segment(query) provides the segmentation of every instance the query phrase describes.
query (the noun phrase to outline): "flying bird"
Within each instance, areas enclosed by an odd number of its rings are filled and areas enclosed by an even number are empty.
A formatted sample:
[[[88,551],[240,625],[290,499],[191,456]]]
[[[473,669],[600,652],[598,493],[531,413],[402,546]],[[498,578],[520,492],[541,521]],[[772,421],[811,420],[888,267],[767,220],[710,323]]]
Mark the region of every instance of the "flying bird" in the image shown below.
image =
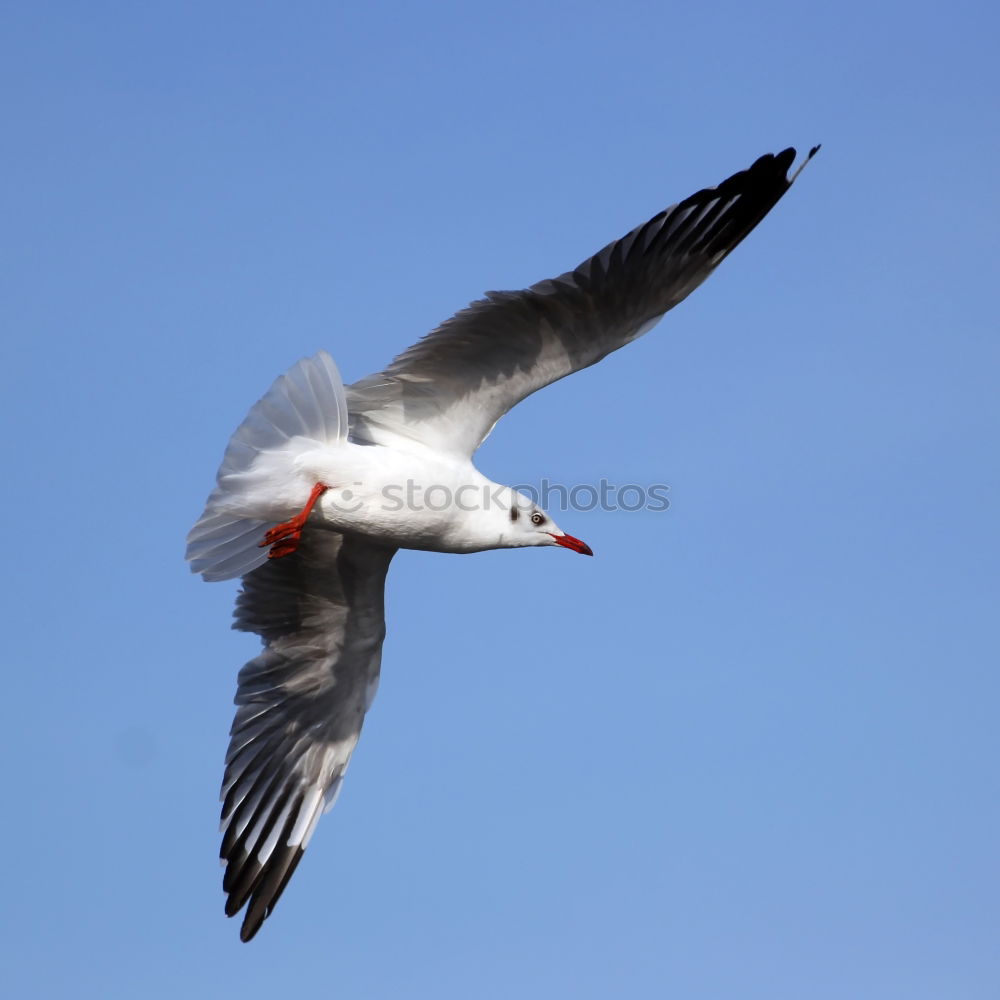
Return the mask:
[[[785,194],[818,145],[789,178],[795,149],[762,156],[747,168],[663,211],[566,273],[519,291],[489,292],[398,356],[382,371],[345,387],[331,357],[325,351],[300,361],[274,383],[232,436],[205,509],[186,540],[191,570],[210,582],[242,577],[233,627],[260,635],[264,649],[241,669],[222,789],[222,846],[227,916],[246,908],[240,937],[248,942],[271,913],[314,833],[319,817],[333,806],[377,687],[384,634],[384,583],[391,559],[399,548],[459,553],[531,546],[556,546],[592,556],[587,544],[563,531],[524,495],[487,479],[473,465],[472,456],[503,414],[535,391],[594,363],[645,333],[707,278]],[[402,484],[438,491],[434,505],[401,502]]]

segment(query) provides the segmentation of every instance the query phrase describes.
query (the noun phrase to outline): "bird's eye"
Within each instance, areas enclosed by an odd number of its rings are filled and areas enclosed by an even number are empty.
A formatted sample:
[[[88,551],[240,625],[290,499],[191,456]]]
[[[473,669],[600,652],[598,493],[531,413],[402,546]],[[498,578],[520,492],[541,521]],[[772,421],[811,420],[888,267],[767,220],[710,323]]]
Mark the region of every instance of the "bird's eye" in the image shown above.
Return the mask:
[[[533,524],[537,526],[545,523],[545,519],[544,515],[536,511],[531,516],[531,520]]]

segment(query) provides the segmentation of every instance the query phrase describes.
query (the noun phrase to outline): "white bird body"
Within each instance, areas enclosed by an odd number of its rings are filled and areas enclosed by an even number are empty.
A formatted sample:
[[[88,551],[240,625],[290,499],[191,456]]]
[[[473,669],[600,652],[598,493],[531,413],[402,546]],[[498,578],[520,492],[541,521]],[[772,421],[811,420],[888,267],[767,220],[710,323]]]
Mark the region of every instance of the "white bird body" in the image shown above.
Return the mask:
[[[339,530],[355,532],[390,542],[395,547],[456,553],[468,553],[507,546],[502,528],[510,523],[508,512],[513,503],[528,504],[508,487],[493,482],[480,473],[469,460],[430,453],[425,455],[378,445],[366,446],[347,444],[355,460],[350,466],[357,476],[343,489],[330,489],[318,502],[324,517]],[[302,467],[317,474],[313,481],[338,482],[334,475],[337,459],[325,450],[302,456]]]
[[[490,292],[396,358],[386,369],[344,388],[333,360],[324,352],[300,362],[278,379],[233,435],[204,512],[188,536],[187,559],[207,581],[243,577],[233,627],[260,635],[265,648],[241,669],[222,793],[224,882],[229,916],[248,906],[240,937],[249,941],[269,915],[299,862],[322,812],[333,805],[377,686],[384,633],[383,588],[390,561],[400,547],[457,553],[538,545],[559,546],[590,555],[587,545],[564,533],[526,497],[483,476],[472,463],[472,455],[505,412],[536,390],[594,363],[651,329],[665,313],[694,290],[774,206],[798,175],[787,176],[795,150],[760,157],[751,167],[672,206],[565,274],[518,292]]]
[[[229,478],[227,502],[218,503],[215,509],[262,522],[282,522],[300,509],[317,481],[329,486],[316,503],[316,515],[334,530],[367,536],[394,547],[455,553],[465,553],[535,544],[555,544],[550,538],[515,530],[509,515],[512,506],[531,512],[532,501],[510,488],[487,479],[468,459],[418,448],[400,449],[383,445],[360,445],[348,440],[328,444],[297,436],[279,451],[261,452],[242,475]],[[549,531],[559,531],[549,520]]]

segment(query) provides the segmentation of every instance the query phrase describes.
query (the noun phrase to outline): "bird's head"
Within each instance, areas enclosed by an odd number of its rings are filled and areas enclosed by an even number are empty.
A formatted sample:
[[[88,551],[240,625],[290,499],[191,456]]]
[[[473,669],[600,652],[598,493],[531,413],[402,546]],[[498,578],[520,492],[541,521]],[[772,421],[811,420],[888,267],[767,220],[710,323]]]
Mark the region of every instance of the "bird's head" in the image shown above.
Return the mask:
[[[504,547],[515,547],[557,545],[591,557],[593,553],[588,545],[579,539],[565,533],[558,527],[549,515],[528,498],[512,489],[509,508],[501,512],[506,521],[502,535]]]

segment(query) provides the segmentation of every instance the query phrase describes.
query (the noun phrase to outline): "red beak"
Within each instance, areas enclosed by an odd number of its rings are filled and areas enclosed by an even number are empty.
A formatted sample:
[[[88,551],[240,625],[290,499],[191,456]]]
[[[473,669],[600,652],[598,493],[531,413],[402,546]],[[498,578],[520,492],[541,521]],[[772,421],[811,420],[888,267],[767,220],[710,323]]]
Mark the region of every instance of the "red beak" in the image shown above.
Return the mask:
[[[593,556],[593,552],[587,544],[580,540],[567,534],[557,535],[550,533],[557,544],[584,555]]]

